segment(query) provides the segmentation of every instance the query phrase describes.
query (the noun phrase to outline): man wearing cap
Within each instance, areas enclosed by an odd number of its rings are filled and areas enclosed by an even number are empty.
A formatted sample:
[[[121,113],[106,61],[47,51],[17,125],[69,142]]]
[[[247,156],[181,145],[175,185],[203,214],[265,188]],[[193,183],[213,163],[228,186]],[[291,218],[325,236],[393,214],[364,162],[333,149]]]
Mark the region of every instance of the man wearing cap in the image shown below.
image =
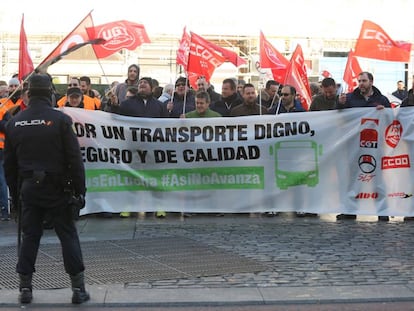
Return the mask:
[[[60,99],[57,103],[57,107],[74,107],[83,108],[89,110],[95,110],[100,109],[96,105],[95,100],[87,95],[84,95],[80,87],[80,80],[75,77],[70,79],[68,86],[67,94]],[[72,104],[70,104],[68,93],[71,88],[70,94],[77,98],[72,100]],[[79,90],[74,89],[80,89]]]
[[[88,110],[95,110],[96,108],[95,103],[92,101],[87,101],[89,100],[84,101],[84,97],[86,97],[82,92],[81,88],[76,87],[72,87],[67,90],[66,98],[67,98],[66,102],[64,106],[66,107],[81,108]]]
[[[52,107],[52,85],[50,77],[44,74],[34,74],[29,81],[29,106],[11,119],[6,126],[6,138],[4,152],[4,163],[5,175],[12,199],[19,207],[20,220],[22,231],[22,241],[20,246],[16,271],[19,275],[19,303],[28,303],[32,302],[32,275],[35,270],[35,264],[41,237],[43,233],[42,224],[46,214],[50,215],[53,219],[55,231],[61,243],[63,259],[65,271],[69,274],[72,287],[72,303],[79,304],[89,300],[89,294],[85,291],[84,276],[84,266],[78,234],[73,218],[73,212],[72,207],[82,208],[85,204],[84,197],[86,191],[85,182],[85,172],[79,145],[77,138],[72,128],[72,121],[69,116]]]

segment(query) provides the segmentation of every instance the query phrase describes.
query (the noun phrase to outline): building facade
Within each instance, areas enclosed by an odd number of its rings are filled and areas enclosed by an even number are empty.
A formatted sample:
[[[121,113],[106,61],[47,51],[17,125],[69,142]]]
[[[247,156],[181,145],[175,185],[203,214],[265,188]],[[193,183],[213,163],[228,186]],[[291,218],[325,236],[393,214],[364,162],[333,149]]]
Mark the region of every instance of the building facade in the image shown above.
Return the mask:
[[[128,66],[133,63],[139,64],[141,68],[141,76],[149,76],[158,80],[163,85],[174,81],[179,76],[184,74],[181,67],[176,65],[176,55],[180,38],[169,35],[151,36],[151,43],[142,45],[133,51],[123,50],[104,59],[97,59],[91,46],[86,46],[66,56],[58,62],[50,66],[48,71],[54,78],[54,82],[58,84],[65,84],[71,76],[90,76],[93,84],[110,84],[113,80],[121,81],[125,79]],[[279,51],[289,59],[297,44],[301,45],[307,66],[309,80],[314,82],[322,80],[322,71],[328,71],[338,83],[343,83],[342,78],[349,50],[355,46],[355,39],[337,39],[286,37],[276,37],[268,36],[267,40]],[[247,64],[237,68],[230,63],[226,63],[216,69],[211,82],[216,88],[221,86],[221,81],[226,78],[233,77],[242,78],[259,86],[263,85],[271,76],[268,70],[259,68],[259,37],[245,36],[203,35],[204,38],[226,48],[231,49],[247,60]],[[411,70],[410,65],[396,62],[384,62],[366,59],[360,59],[361,69],[373,72],[375,79],[374,84],[384,92],[393,92],[399,79],[411,84]],[[1,33],[1,44],[2,56],[0,62],[0,78],[6,81],[18,71],[19,41],[19,35]],[[35,68],[66,36],[46,35],[28,36],[28,45]]]

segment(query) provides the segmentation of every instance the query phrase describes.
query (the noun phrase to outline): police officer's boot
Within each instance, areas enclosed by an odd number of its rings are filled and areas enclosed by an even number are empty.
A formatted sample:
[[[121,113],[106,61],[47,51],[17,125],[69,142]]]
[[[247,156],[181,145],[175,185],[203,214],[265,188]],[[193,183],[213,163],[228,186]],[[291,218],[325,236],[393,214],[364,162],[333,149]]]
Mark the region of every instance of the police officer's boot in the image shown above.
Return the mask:
[[[75,275],[70,275],[71,282],[73,294],[72,297],[72,303],[75,304],[80,304],[89,300],[91,298],[90,297],[89,293],[85,290],[84,277],[84,272],[81,272]]]
[[[33,297],[32,294],[32,274],[25,275],[23,274],[19,274],[19,278],[20,282],[19,287],[20,294],[19,295],[19,302],[24,304],[29,303],[31,303]]]

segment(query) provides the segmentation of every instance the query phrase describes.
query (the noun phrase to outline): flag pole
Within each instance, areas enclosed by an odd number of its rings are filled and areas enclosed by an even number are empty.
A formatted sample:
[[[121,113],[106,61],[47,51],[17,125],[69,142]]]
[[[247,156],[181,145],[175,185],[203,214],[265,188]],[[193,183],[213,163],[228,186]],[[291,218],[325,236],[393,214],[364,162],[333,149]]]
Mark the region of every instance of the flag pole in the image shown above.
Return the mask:
[[[186,73],[185,89],[184,99],[183,106],[183,113],[185,116],[185,111],[187,96],[187,82],[189,85],[187,71]]]
[[[263,87],[261,90],[259,87],[259,104],[258,102],[259,106],[259,114],[262,115],[262,106],[261,102],[262,98],[262,93]]]
[[[281,97],[278,102],[278,107],[277,105],[276,113],[274,114],[278,115],[279,113],[280,108],[281,104],[281,99],[282,101]]]
[[[270,107],[268,108],[269,110],[273,107],[275,99],[276,99],[277,93],[276,91],[275,94],[272,99]]]

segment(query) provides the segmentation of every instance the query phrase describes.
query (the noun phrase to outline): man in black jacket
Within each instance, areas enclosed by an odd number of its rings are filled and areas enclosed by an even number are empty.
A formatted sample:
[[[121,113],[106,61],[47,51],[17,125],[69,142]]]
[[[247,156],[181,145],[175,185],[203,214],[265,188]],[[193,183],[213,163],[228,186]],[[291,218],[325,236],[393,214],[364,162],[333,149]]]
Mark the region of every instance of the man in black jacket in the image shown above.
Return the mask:
[[[153,97],[152,90],[152,79],[149,77],[144,77],[139,80],[137,89],[128,91],[134,91],[130,97],[120,103],[120,105],[112,105],[112,112],[126,116],[155,118],[160,117],[167,117],[168,115],[165,105],[155,98]]]

